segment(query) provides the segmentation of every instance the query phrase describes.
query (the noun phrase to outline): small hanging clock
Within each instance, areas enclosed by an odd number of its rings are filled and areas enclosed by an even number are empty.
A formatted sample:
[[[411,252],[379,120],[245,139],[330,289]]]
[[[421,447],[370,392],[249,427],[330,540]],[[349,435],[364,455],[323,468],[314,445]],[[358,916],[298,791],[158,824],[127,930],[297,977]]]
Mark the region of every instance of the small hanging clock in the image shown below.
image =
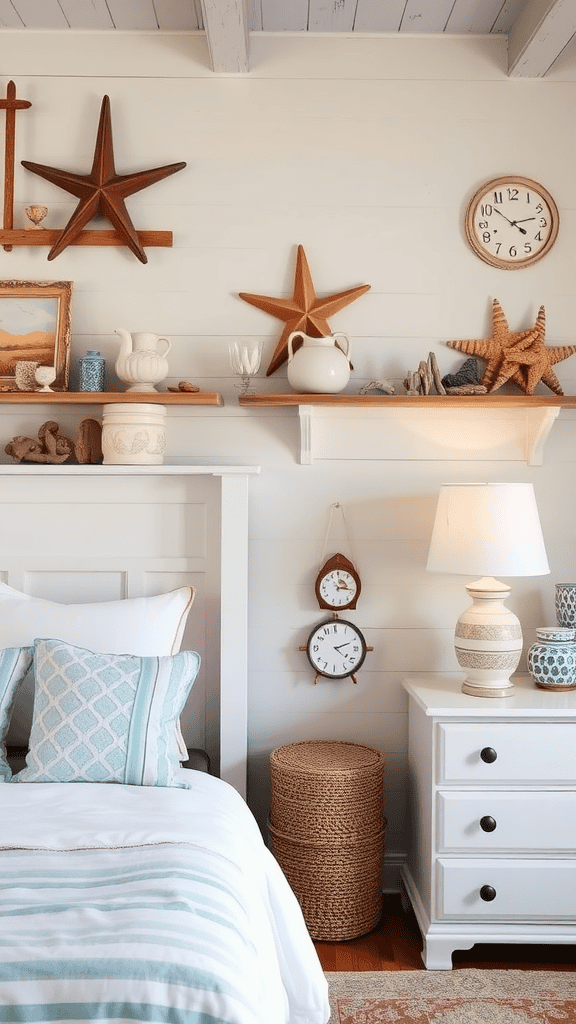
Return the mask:
[[[352,562],[339,552],[326,561],[318,574],[315,585],[316,595],[320,608],[331,610],[355,609],[361,590],[361,583],[360,578]]]
[[[346,620],[336,618],[323,621],[312,630],[307,643],[306,652],[311,665],[317,674],[332,679],[341,679],[350,676],[355,684],[354,672],[362,666],[368,649],[363,635],[357,626]]]

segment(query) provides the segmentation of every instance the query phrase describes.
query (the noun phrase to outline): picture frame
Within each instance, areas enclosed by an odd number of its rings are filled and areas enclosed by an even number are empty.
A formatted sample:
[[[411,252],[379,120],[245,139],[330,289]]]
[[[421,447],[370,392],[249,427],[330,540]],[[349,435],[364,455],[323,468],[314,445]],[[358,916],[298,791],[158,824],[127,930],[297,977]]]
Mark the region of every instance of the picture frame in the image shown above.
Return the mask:
[[[69,383],[71,325],[72,281],[22,281],[0,280],[0,389],[4,391],[37,390],[32,377],[32,386],[19,387],[16,378],[16,364],[25,361],[36,362],[41,365],[54,366],[56,374],[52,388],[56,391],[68,391]]]

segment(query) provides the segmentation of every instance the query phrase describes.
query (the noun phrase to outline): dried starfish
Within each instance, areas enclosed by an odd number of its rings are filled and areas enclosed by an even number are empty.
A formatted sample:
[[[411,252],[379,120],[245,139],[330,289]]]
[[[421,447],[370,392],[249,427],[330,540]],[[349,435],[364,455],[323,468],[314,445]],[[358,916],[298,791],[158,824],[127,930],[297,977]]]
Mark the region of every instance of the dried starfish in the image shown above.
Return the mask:
[[[545,307],[541,306],[538,315],[534,332],[534,337],[529,349],[521,352],[508,352],[506,360],[514,361],[515,366],[510,361],[513,371],[509,376],[527,395],[533,394],[536,387],[540,382],[548,387],[557,395],[563,395],[563,390],[557,377],[552,369],[552,365],[565,359],[576,352],[576,345],[547,348],[544,343],[545,333]],[[499,384],[495,383],[491,390],[494,391]]]
[[[480,382],[490,390],[494,382],[498,377],[502,361],[510,349],[514,348],[515,354],[530,347],[534,339],[534,328],[520,332],[510,332],[508,323],[498,300],[494,298],[492,309],[493,334],[491,338],[451,341],[447,342],[448,346],[471,355],[477,356],[485,360],[487,364]]]

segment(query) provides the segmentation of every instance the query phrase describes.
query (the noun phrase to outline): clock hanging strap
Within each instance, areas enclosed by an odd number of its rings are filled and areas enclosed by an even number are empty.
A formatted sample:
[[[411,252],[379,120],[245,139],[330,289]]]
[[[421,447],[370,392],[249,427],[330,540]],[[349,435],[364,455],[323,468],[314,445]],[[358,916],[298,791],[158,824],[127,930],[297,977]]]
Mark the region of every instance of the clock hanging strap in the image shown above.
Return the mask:
[[[340,511],[346,535],[347,542],[351,557],[351,560],[356,568],[356,561],[347,525],[343,506],[338,501],[331,506],[329,519],[323,548],[320,560],[320,564],[323,564],[325,560],[326,552],[332,525],[334,514],[336,510]]]

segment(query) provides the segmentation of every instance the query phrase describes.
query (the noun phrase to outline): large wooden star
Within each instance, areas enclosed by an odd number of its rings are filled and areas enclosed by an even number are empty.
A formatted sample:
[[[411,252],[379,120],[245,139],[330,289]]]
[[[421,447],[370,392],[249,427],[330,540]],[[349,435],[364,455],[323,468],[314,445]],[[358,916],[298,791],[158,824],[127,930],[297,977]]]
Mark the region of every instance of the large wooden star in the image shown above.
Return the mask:
[[[323,337],[333,333],[326,319],[339,311],[370,289],[370,285],[360,286],[322,298],[316,296],[306,256],[303,247],[298,245],[294,289],[292,299],[275,298],[247,293],[240,293],[241,298],[260,309],[285,322],[285,326],[279,339],[273,356],[266,372],[267,377],[277,370],[288,358],[288,337],[294,331],[302,331],[311,337]],[[296,342],[294,351],[300,346]]]
[[[109,220],[130,249],[143,263],[147,263],[147,258],[124,202],[125,198],[184,168],[186,164],[182,162],[125,175],[118,175],[115,170],[109,96],[104,96],[102,103],[91,174],[83,175],[27,161],[22,161],[23,166],[80,199],[75,211],[48,255],[48,260],[52,260],[74,241],[88,222],[99,213]]]
[[[558,395],[563,395],[562,387],[552,367],[556,363],[562,361],[576,352],[576,346],[556,346],[551,348],[545,347],[545,306],[540,306],[531,344],[526,350],[520,351],[513,349],[508,350],[499,374],[490,391],[495,391],[508,379],[513,380],[527,395],[531,395],[540,382]]]
[[[529,348],[533,341],[535,328],[521,332],[510,332],[508,323],[498,300],[494,299],[492,313],[493,332],[491,338],[448,341],[448,346],[474,356],[484,359],[486,364],[481,382],[489,391],[498,377],[504,359],[510,349],[514,349],[516,354]]]

